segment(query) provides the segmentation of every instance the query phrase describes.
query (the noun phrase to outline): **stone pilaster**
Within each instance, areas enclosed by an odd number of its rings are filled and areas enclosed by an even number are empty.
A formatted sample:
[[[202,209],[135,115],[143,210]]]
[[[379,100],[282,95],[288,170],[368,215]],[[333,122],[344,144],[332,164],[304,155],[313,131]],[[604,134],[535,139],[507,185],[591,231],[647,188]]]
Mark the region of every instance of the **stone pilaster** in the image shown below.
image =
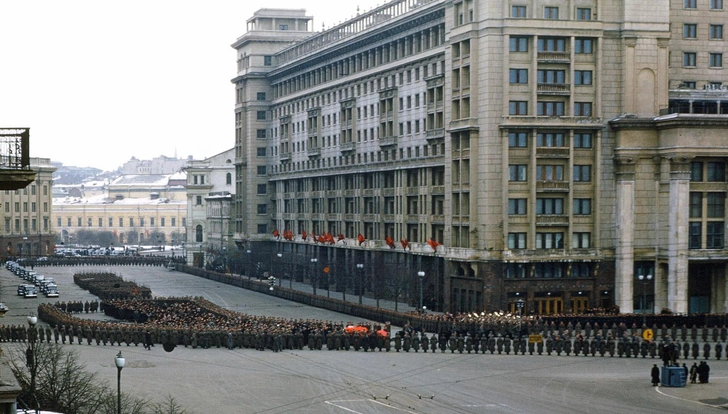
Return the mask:
[[[629,158],[615,159],[616,181],[616,218],[615,281],[615,303],[620,309],[620,313],[633,313],[633,296],[634,242],[635,173],[634,159]]]
[[[669,228],[667,244],[668,256],[668,285],[667,290],[668,308],[674,312],[681,313],[687,313],[688,309],[687,297],[688,293],[688,229],[690,170],[689,158],[685,157],[671,159],[669,193],[670,200],[669,207]]]

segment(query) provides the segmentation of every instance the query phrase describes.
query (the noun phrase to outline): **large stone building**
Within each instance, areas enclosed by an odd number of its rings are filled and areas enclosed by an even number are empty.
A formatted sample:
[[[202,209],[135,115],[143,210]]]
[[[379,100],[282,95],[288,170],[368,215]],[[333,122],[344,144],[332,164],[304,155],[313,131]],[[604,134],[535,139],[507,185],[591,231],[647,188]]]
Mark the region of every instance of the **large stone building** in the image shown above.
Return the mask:
[[[51,218],[52,210],[52,175],[55,170],[48,158],[30,158],[30,169],[35,172],[35,180],[23,188],[14,190],[5,190],[0,193],[0,204],[3,218],[0,222],[3,226],[0,235],[1,257],[35,257],[47,255],[53,253],[55,242],[55,234],[53,230]]]
[[[725,242],[726,144],[722,134],[728,126],[724,26],[726,19],[722,0],[516,0],[500,2],[481,0],[394,0],[323,32],[314,32],[304,10],[260,9],[248,22],[248,31],[231,46],[237,50],[235,166],[234,224],[236,244],[252,254],[248,265],[280,262],[297,275],[338,289],[415,301],[418,287],[424,290],[424,305],[439,310],[458,312],[516,308],[521,299],[526,312],[547,314],[617,306],[623,312],[726,312],[728,304]],[[303,233],[343,235],[336,243],[315,243]],[[293,231],[292,241],[272,240],[272,231]]]
[[[186,247],[188,263],[199,267],[214,261],[223,262],[229,253],[234,250],[230,223],[231,215],[232,194],[234,190],[234,176],[235,172],[234,157],[234,148],[202,160],[190,160],[185,170],[187,174],[187,242]]]

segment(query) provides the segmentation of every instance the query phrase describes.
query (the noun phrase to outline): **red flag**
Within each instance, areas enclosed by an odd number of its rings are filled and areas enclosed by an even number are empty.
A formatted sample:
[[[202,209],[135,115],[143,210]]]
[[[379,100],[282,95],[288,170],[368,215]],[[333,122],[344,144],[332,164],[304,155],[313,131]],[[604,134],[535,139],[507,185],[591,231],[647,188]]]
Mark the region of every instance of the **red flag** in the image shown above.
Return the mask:
[[[358,242],[360,246],[366,241],[366,239],[360,232],[357,237]]]
[[[322,244],[326,242],[327,240],[325,236],[326,235],[320,235],[317,240],[318,242]]]
[[[437,247],[440,246],[440,243],[439,243],[432,238],[430,238],[430,239],[427,243],[432,247],[435,252],[437,251]]]
[[[276,229],[275,229],[272,234],[277,240],[280,236],[280,234],[278,230]]]
[[[302,233],[302,240],[305,241],[307,240],[307,232],[304,230]]]
[[[385,241],[388,246],[393,249],[395,247],[393,239],[389,236],[386,236]]]
[[[408,241],[406,238],[402,238],[400,241],[401,244],[403,249],[406,250],[408,250],[410,246]]]
[[[335,241],[331,233],[329,232],[327,232],[325,236],[325,241],[329,243],[330,244],[335,244]]]

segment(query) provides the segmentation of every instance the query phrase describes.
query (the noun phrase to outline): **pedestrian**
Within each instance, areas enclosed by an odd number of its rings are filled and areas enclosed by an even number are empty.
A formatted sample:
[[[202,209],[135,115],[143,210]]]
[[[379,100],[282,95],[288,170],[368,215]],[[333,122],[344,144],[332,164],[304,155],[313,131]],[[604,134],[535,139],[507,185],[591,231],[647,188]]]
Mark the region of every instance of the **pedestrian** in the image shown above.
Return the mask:
[[[698,368],[697,363],[694,363],[693,366],[691,366],[689,373],[690,382],[691,384],[695,384],[696,382],[698,372]]]
[[[150,350],[151,348],[152,339],[151,338],[151,332],[148,330],[145,331],[144,342],[144,347],[146,350]]]
[[[660,373],[659,369],[656,364],[653,364],[653,366],[651,370],[652,384],[654,386],[658,386],[659,382]]]

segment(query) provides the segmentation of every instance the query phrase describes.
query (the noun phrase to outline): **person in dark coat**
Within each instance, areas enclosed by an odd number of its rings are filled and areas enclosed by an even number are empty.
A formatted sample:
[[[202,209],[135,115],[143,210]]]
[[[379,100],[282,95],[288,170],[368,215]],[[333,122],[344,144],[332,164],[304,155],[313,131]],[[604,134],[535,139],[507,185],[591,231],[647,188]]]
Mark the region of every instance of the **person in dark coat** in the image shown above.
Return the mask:
[[[689,374],[690,382],[691,384],[695,384],[697,379],[698,369],[697,363],[694,363],[692,367],[690,369]]]
[[[653,366],[651,370],[652,384],[653,386],[657,386],[659,383],[660,372],[659,369],[656,364],[653,364]]]

